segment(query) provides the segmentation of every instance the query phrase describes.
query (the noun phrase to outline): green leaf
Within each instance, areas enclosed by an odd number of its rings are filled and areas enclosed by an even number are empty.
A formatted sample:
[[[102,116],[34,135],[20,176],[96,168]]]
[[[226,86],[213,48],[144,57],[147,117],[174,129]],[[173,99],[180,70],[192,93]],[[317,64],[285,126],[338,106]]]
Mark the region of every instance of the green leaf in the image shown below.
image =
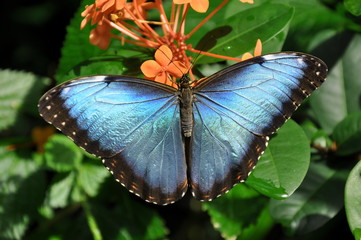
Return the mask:
[[[360,16],[361,14],[361,1],[357,0],[344,0],[344,4],[347,10],[351,13],[356,16]]]
[[[359,111],[349,115],[335,127],[335,129],[333,133],[333,137],[337,144],[337,154],[342,155],[347,155],[359,152],[361,151],[361,111]]]
[[[325,83],[311,96],[310,101],[312,107],[315,115],[324,130],[330,134],[336,125],[350,113],[357,111],[361,108],[361,81],[359,81],[359,77],[361,74],[361,69],[359,66],[361,59],[359,52],[361,52],[361,35],[356,35],[351,42],[343,56],[333,68],[329,74]]]
[[[258,193],[250,188],[243,184],[237,184],[231,191],[219,198],[210,202],[205,202],[202,206],[205,211],[207,211],[211,218],[212,223],[225,239],[234,239],[237,237],[241,239],[262,239],[269,231],[273,224],[266,207],[267,199],[260,197]]]
[[[0,87],[0,130],[3,130],[9,127],[14,125],[21,126],[19,123],[22,119],[20,112],[29,112],[34,115],[37,115],[36,107],[38,99],[40,98],[40,93],[49,79],[40,77],[30,73],[20,71],[6,70],[0,70],[0,80],[1,78]]]
[[[275,137],[272,138],[265,152],[257,164],[255,169],[246,181],[247,184],[261,193],[270,197],[278,199],[283,199],[288,197],[299,187],[307,172],[310,160],[310,151],[309,142],[301,127],[291,120],[289,120],[277,133]]]
[[[361,187],[360,189],[361,183],[361,162],[357,162],[359,163],[354,167],[349,175],[346,183],[345,192],[345,206],[347,218],[350,228],[352,232],[356,239],[361,239]]]
[[[88,24],[81,31],[80,24],[83,19],[80,12],[83,12],[86,5],[94,4],[94,1],[88,0],[83,0],[81,5],[75,14],[70,24],[67,28],[67,32],[60,60],[56,77],[58,83],[81,76],[108,74],[117,74],[136,75],[140,73],[140,65],[147,49],[128,44],[121,46],[119,40],[114,40],[108,49],[104,50],[99,49],[97,46],[90,44],[89,40],[90,30],[95,27]]]
[[[54,179],[51,185],[49,191],[48,189],[47,201],[49,205],[50,206],[54,208],[59,208],[67,206],[69,204],[71,189],[72,191],[75,181],[75,174],[72,172],[64,174],[66,173],[57,174]]]
[[[21,239],[25,232],[31,220],[37,216],[37,210],[41,205],[44,200],[45,186],[45,174],[40,169],[36,162],[32,161],[30,154],[26,152],[11,152],[0,146],[0,231],[0,239]]]
[[[124,198],[118,199],[116,203],[106,207],[104,204],[94,204],[90,205],[91,212],[96,221],[104,239],[164,239],[168,231],[162,218],[160,218],[156,212],[149,207],[130,199],[128,194]]]
[[[355,25],[344,14],[340,14],[328,7],[321,0],[309,0],[305,1],[293,0],[288,0],[289,5],[293,6],[295,10],[294,16],[291,22],[285,45],[285,49],[305,51],[309,52],[315,48],[315,40],[323,37],[323,41],[329,40],[330,35],[331,33],[335,34],[345,30],[346,26]],[[334,50],[332,49],[326,49],[329,52]]]
[[[74,169],[79,165],[82,160],[83,155],[80,149],[68,138],[63,135],[59,134],[54,134],[48,141],[45,145],[45,154],[44,154],[47,166],[56,171],[61,172],[70,171]]]
[[[238,57],[247,52],[253,52],[257,39],[261,39],[263,44],[263,52],[274,52],[280,50],[287,34],[288,26],[293,14],[293,8],[285,5],[277,4],[263,4],[261,6],[247,9],[241,12],[242,18],[238,15],[234,15],[224,20],[224,22],[218,23],[217,28],[206,34],[198,44],[200,48],[216,54],[225,56]],[[209,63],[219,61],[219,59],[202,56],[199,56],[197,63]],[[214,39],[216,35],[220,36]],[[221,34],[218,33],[222,30]]]
[[[85,10],[85,6],[95,2],[91,0],[84,0],[76,13],[70,24],[67,28],[67,32],[65,40],[64,45],[61,51],[61,56],[56,76],[57,82],[63,82],[66,80],[70,80],[66,76],[75,66],[87,60],[91,57],[99,55],[103,51],[97,47],[90,44],[89,41],[89,36],[91,28],[89,24],[82,30],[80,30],[80,24],[82,20],[81,13]]]
[[[347,171],[341,170],[335,170],[328,167],[322,163],[312,163],[304,181],[294,194],[286,200],[276,200],[272,199],[270,203],[270,213],[274,220],[281,223],[286,229],[288,233],[292,235],[299,234],[306,234],[322,226],[336,215],[343,208],[343,194],[345,183],[347,176]]]
[[[78,171],[78,183],[85,192],[86,193],[91,197],[93,197],[97,194],[102,183],[104,182],[105,178],[109,176],[109,173],[103,166],[84,163],[79,167]]]

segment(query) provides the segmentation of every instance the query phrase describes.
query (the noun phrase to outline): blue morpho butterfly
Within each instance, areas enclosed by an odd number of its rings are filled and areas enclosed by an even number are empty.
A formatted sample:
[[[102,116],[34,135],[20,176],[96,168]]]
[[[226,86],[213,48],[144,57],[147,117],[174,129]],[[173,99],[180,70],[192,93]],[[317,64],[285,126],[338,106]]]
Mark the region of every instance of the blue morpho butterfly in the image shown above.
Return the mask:
[[[193,195],[196,199],[209,201],[229,191],[235,184],[245,181],[265,149],[270,135],[280,128],[306,97],[324,82],[327,72],[327,66],[320,59],[307,54],[291,52],[281,52],[257,57],[235,64],[220,71],[200,82],[192,89],[190,79],[183,75],[178,84],[178,89],[149,80],[123,76],[90,76],[78,78],[59,85],[50,90],[39,100],[39,111],[42,117],[72,139],[76,144],[90,153],[103,159],[103,163],[119,182],[131,192],[149,202],[161,205],[170,204],[183,197],[189,186]]]

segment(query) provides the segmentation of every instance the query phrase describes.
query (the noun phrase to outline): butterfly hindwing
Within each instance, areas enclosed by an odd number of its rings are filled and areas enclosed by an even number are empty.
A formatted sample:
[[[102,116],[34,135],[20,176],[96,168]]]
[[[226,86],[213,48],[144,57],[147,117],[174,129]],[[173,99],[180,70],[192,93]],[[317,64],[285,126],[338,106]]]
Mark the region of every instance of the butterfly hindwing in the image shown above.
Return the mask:
[[[321,60],[309,55],[290,52],[264,55],[231,66],[216,73],[198,84],[194,89],[194,126],[191,143],[191,157],[189,166],[190,178],[189,179],[193,194],[196,198],[203,200],[210,200],[224,193],[233,187],[235,183],[245,180],[266,147],[268,136],[275,132],[291,115],[306,97],[310,95],[312,91],[322,84],[326,77],[327,67]]]
[[[177,90],[151,81],[121,76],[95,76],[76,79],[55,87],[42,97],[39,103],[39,111],[42,116],[69,137],[78,145],[94,155],[103,159],[103,163],[120,183],[137,195],[148,201],[162,205],[174,202],[183,196],[187,188],[187,182],[185,156],[180,122],[178,98],[173,93]]]

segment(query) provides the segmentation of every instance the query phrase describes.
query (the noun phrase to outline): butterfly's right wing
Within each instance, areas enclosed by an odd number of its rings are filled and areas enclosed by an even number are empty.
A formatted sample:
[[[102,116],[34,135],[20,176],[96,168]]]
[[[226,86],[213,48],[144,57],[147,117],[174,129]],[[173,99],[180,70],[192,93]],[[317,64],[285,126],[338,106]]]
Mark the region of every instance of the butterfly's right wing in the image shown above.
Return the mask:
[[[218,72],[199,83],[194,89],[194,127],[192,135],[190,164],[188,165],[190,174],[189,179],[193,195],[199,200],[210,200],[230,190],[234,185],[246,179],[266,147],[268,137],[284,124],[305,98],[324,82],[327,74],[327,66],[319,59],[313,56],[301,53],[291,52],[284,52],[256,57],[233,65]]]
[[[90,153],[103,159],[103,163],[119,182],[132,192],[147,201],[163,205],[171,203],[181,198],[187,190],[187,180],[184,148],[181,130],[178,100],[174,93],[176,89],[151,81],[123,76],[94,76],[76,79],[58,86],[47,92],[39,101],[39,112],[45,120],[52,124],[73,140],[76,144]]]

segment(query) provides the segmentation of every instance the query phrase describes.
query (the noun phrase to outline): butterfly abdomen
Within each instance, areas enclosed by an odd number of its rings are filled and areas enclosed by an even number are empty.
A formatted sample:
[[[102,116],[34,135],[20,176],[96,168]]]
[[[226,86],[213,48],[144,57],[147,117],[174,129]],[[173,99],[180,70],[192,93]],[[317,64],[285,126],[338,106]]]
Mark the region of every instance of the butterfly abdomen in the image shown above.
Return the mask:
[[[191,88],[188,86],[180,89],[180,106],[181,124],[183,133],[185,137],[191,137],[193,128],[193,109],[192,105],[193,101],[193,94]]]

